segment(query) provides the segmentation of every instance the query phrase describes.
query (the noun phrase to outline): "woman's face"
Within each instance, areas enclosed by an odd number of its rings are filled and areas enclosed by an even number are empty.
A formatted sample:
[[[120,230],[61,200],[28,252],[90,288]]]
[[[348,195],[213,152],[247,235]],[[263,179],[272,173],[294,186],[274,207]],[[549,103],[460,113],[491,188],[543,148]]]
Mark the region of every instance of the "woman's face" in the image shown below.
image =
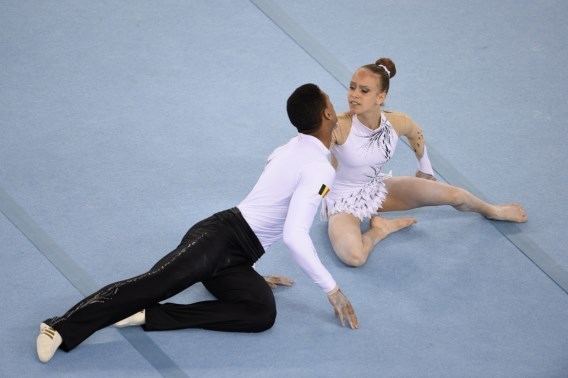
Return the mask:
[[[377,108],[384,102],[386,95],[385,91],[379,93],[379,77],[374,73],[364,68],[360,68],[353,74],[348,90],[348,101],[350,113],[359,114],[371,111],[377,111]]]

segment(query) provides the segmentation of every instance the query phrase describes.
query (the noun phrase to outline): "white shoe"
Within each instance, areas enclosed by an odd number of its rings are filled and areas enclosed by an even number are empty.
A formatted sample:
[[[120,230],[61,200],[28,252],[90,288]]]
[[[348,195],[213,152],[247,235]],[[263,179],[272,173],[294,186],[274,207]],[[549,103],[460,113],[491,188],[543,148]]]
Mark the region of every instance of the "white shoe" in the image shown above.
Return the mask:
[[[142,310],[114,324],[115,326],[116,327],[121,328],[131,326],[137,326],[145,324],[145,310]]]
[[[46,363],[52,358],[55,353],[62,342],[61,336],[56,330],[44,323],[40,324],[40,333],[37,338],[36,343],[38,357],[41,362]]]

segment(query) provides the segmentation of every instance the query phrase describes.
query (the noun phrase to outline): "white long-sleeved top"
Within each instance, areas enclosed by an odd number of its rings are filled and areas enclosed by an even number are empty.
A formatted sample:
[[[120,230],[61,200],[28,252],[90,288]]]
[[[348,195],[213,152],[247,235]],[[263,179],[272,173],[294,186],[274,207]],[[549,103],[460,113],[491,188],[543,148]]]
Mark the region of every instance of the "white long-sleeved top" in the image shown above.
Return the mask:
[[[321,262],[310,237],[309,232],[322,197],[326,194],[334,180],[335,172],[330,162],[330,152],[319,139],[309,135],[299,134],[287,143],[275,149],[269,157],[263,172],[253,189],[237,207],[266,250],[275,242],[281,238],[290,250],[293,258],[315,283],[319,285],[326,293],[336,288],[336,282]]]

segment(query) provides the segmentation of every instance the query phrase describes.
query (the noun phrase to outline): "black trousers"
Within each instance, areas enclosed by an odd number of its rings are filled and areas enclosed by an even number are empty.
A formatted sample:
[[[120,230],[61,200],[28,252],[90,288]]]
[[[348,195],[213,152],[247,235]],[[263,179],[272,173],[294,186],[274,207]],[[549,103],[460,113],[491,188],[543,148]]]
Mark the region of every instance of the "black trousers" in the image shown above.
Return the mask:
[[[199,328],[223,331],[256,332],[264,331],[273,325],[276,317],[276,307],[272,291],[263,278],[252,268],[252,264],[264,253],[263,247],[236,207],[218,213],[194,225],[186,234],[177,248],[165,256],[146,273],[108,285],[79,302],[62,316],[48,319],[44,322],[51,326],[61,334],[63,341],[60,348],[68,352],[98,330],[112,324],[141,310],[146,308],[146,319],[145,330],[166,330],[186,328]],[[199,281],[218,299],[185,305],[160,302],[184,290]]]

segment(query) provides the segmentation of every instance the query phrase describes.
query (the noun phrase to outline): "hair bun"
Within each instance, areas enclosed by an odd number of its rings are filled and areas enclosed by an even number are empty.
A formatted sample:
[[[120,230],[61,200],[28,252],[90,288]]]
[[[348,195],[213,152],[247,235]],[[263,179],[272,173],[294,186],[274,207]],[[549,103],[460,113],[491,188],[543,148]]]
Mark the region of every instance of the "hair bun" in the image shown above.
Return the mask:
[[[393,61],[389,58],[388,58],[383,57],[378,59],[374,64],[378,66],[381,65],[387,68],[388,72],[390,78],[393,78],[396,74],[396,67]]]

